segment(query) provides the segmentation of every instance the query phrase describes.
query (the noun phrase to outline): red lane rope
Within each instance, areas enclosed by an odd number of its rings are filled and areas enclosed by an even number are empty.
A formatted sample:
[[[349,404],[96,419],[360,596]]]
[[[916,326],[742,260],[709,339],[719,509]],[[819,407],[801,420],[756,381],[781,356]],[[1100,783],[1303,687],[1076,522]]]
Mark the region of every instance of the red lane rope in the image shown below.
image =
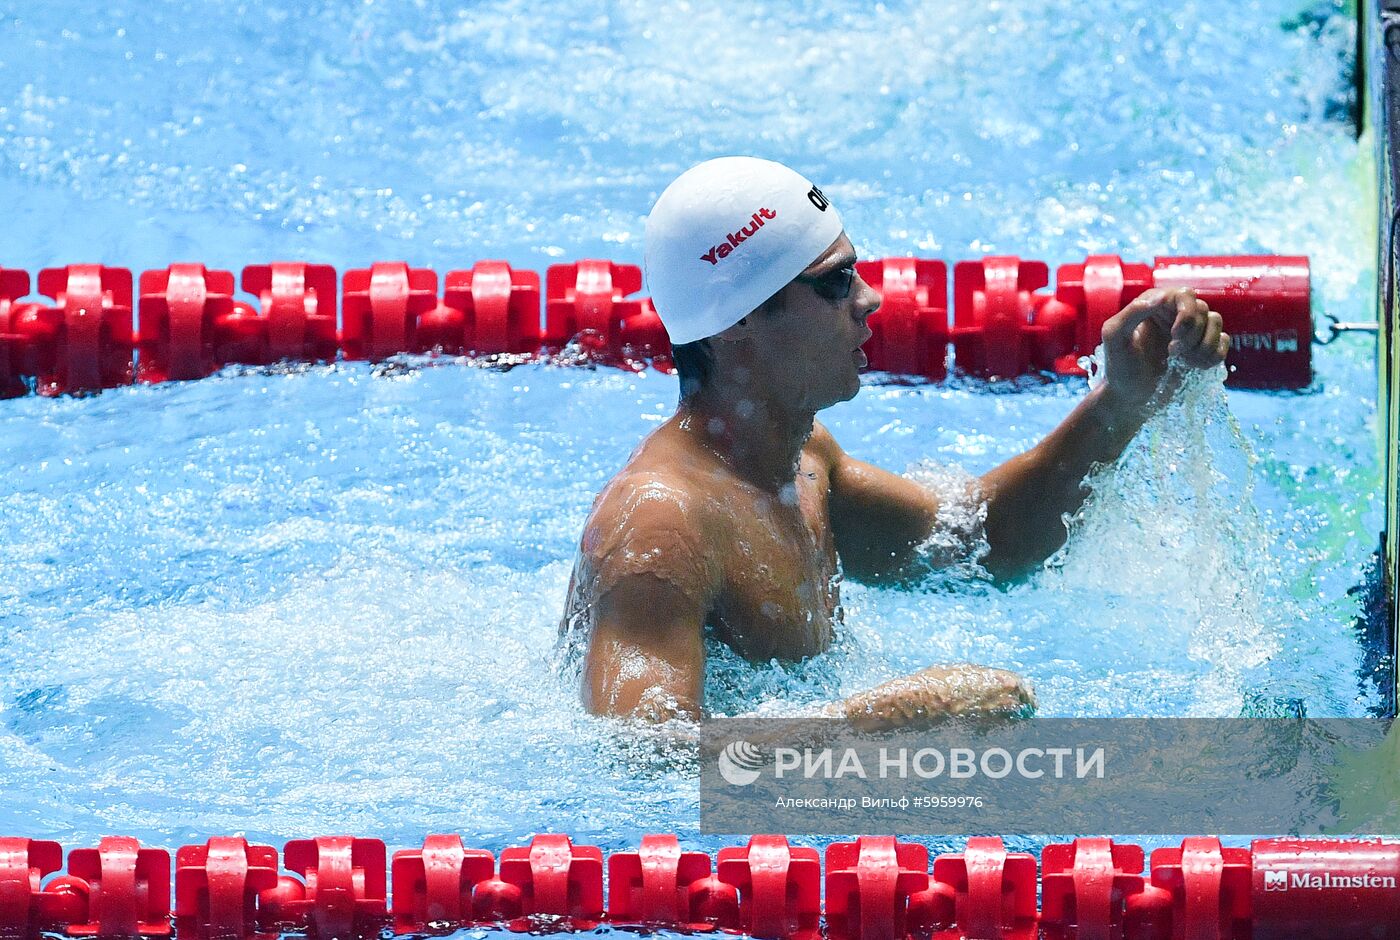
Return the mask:
[[[236,300],[234,273],[185,262],[143,272],[134,286],[130,269],[74,264],[38,272],[37,287],[48,302],[28,301],[30,277],[27,271],[0,268],[0,397],[93,391],[125,384],[202,378],[229,364],[266,365],[279,361],[381,360],[400,354],[549,356],[575,341],[586,358],[632,369],[671,368],[666,333],[649,298],[641,296],[642,274],[638,266],[593,259],[548,267],[542,292],[539,274],[490,260],[446,273],[440,293],[437,272],[394,261],[346,271],[342,280],[329,265],[283,262],[246,266],[240,286],[256,303]],[[1190,286],[1221,313],[1234,342],[1229,383],[1244,388],[1300,388],[1311,382],[1310,268],[1306,257],[1268,256],[1157,258],[1151,267],[1103,254],[1060,267],[1052,294],[1047,264],[1006,255],[956,263],[950,324],[948,265],[936,259],[890,258],[858,263],[859,274],[882,294],[883,305],[869,320],[874,335],[865,347],[870,369],[940,380],[946,378],[949,345],[956,370],[968,375],[1007,378],[1039,371],[1082,376],[1078,360],[1096,348],[1104,321],[1148,288]]]
[[[466,847],[458,835],[429,835],[421,848],[387,854],[383,841],[338,835],[289,841],[280,852],[233,836],[175,850],[172,906],[170,853],[126,837],[103,837],[98,847],[72,849],[63,875],[63,851],[57,842],[0,837],[0,936],[30,936],[42,930],[97,937],[265,937],[287,932],[311,933],[325,940],[372,936],[391,925],[397,933],[437,932],[468,926],[502,926],[515,931],[586,931],[607,924],[742,933],[779,940],[814,940],[823,933],[834,940],[878,940],[970,938],[1116,940],[1266,940],[1400,936],[1400,844],[1371,840],[1262,839],[1245,848],[1222,847],[1218,839],[1196,837],[1152,852],[1145,871],[1143,848],[1096,837],[1049,845],[1042,851],[1037,909],[1037,861],[1030,854],[1007,852],[999,838],[970,838],[964,851],[930,857],[926,846],[880,835],[827,846],[824,858],[814,848],[791,845],[783,835],[755,835],[742,847],[721,848],[716,856],[682,849],[675,835],[646,835],[637,850],[609,853],[551,833],[499,853]]]

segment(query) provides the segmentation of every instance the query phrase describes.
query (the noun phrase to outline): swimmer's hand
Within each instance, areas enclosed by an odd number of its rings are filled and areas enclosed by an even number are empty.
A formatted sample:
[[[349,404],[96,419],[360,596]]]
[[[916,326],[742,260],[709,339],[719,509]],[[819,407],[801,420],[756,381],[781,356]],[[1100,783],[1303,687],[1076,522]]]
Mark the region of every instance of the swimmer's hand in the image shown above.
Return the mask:
[[[929,727],[956,718],[1001,720],[1031,716],[1036,706],[1035,694],[1023,678],[1006,670],[967,664],[929,667],[911,675],[894,679],[829,706],[827,715],[843,718],[859,731],[872,732]]]
[[[1161,385],[1163,393],[1155,399],[1162,404],[1172,396],[1185,370],[1213,368],[1224,361],[1230,347],[1230,334],[1223,332],[1221,315],[1214,311],[1189,288],[1157,289],[1146,291],[1103,325],[1102,338],[1105,359],[1103,387],[1108,398],[1128,410],[1142,411],[1152,402]],[[1170,367],[1174,374],[1164,386],[1162,381]]]

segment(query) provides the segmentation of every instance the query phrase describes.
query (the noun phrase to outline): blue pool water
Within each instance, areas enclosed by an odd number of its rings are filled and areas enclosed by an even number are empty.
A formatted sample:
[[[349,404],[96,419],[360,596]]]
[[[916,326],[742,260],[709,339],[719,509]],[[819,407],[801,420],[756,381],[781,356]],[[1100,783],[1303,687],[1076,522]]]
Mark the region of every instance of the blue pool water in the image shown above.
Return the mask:
[[[712,9],[681,2],[218,3],[117,1],[94,7],[61,1],[0,12],[0,266],[29,268],[93,259],[142,269],[190,259],[225,268],[287,256],[351,267],[400,257],[444,271],[490,257],[533,268],[589,255],[639,262],[642,220],[657,192],[682,168],[712,155],[750,151],[801,167],[836,201],[862,254],[967,258],[998,251],[1065,263],[1090,253],[1299,252],[1312,256],[1317,311],[1350,321],[1371,316],[1370,152],[1344,121],[1351,17],[1330,5],[1119,2],[806,4],[767,1]],[[427,831],[456,831],[493,848],[548,828],[615,849],[647,831],[676,831],[701,848],[730,842],[697,837],[697,786],[685,760],[583,714],[554,646],[576,541],[593,495],[675,403],[674,378],[552,366],[392,368],[345,364],[112,391],[93,398],[0,402],[0,571],[0,833],[55,837],[73,846],[116,831],[168,846],[230,831],[269,841],[342,830],[415,845]],[[1207,389],[1140,438],[1119,472],[1102,482],[1065,555],[1028,585],[1004,593],[974,581],[913,593],[844,586],[847,626],[834,652],[799,667],[743,668],[720,657],[708,694],[716,712],[800,707],[935,662],[965,659],[1021,670],[1037,685],[1044,714],[1363,714],[1377,698],[1356,676],[1363,653],[1348,624],[1381,516],[1374,437],[1374,345],[1353,335],[1317,352],[1314,387],[1288,396]],[[1083,393],[1078,384],[904,386],[874,381],[823,418],[851,454],[899,470],[929,460],[981,472],[1034,443]]]

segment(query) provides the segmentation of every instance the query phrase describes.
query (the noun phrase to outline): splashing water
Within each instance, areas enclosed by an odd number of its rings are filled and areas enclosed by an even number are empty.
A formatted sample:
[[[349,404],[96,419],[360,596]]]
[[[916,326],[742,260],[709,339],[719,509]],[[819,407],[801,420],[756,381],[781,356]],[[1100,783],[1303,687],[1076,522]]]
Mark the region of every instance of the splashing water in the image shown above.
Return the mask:
[[[1261,680],[1257,672],[1281,647],[1281,635],[1291,607],[1291,598],[1261,560],[1269,557],[1270,536],[1254,502],[1254,453],[1229,408],[1223,366],[1210,370],[1192,370],[1181,377],[1180,391],[1150,418],[1114,464],[1099,467],[1085,482],[1090,492],[1080,510],[1066,520],[1069,538],[1048,564],[1040,589],[1086,596],[1125,593],[1159,610],[1160,641],[1182,641],[1190,657],[1208,666],[1191,713],[1212,716],[1239,710],[1245,688]],[[1091,388],[1102,382],[1101,348],[1091,365]]]

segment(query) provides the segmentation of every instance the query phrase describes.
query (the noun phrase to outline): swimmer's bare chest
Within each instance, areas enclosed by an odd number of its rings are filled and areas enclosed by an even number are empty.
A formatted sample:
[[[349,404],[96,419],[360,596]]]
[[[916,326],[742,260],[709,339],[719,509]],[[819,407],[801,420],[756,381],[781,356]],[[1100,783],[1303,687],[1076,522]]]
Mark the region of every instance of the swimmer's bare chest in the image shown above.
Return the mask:
[[[839,614],[839,584],[836,552],[829,521],[829,482],[826,469],[815,459],[804,454],[793,489],[774,495],[742,483],[723,499],[728,531],[715,543],[724,582],[707,621],[716,634],[744,657],[756,661],[801,659],[828,649]]]

